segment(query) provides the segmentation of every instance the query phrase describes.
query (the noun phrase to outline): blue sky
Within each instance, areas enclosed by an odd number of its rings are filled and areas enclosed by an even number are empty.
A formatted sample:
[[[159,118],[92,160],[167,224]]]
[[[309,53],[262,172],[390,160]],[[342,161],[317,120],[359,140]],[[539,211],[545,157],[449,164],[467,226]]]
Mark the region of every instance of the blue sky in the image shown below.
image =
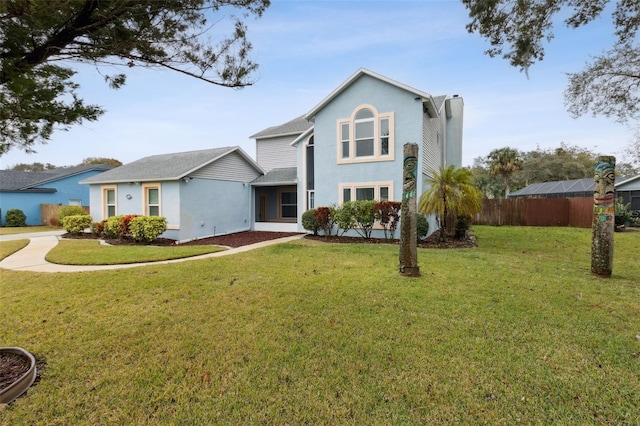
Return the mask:
[[[569,31],[560,23],[555,29],[555,38],[547,47],[545,59],[530,69],[528,78],[501,58],[490,58],[482,52],[488,48],[488,42],[476,35],[468,34],[465,27],[469,20],[466,10],[459,1],[329,1],[275,0],[261,19],[248,21],[249,37],[254,47],[253,59],[260,64],[255,85],[239,90],[220,88],[173,72],[136,68],[128,69],[128,83],[120,90],[110,90],[93,66],[78,67],[77,82],[81,84],[80,92],[87,102],[103,106],[107,112],[96,122],[75,126],[66,132],[56,132],[48,144],[35,146],[36,155],[14,150],[0,158],[0,169],[20,163],[51,163],[58,166],[77,164],[87,157],[115,158],[126,163],[151,155],[238,145],[255,158],[254,142],[249,136],[267,127],[280,124],[307,112],[358,69],[363,67],[433,95],[460,95],[465,101],[463,165],[471,165],[475,157],[487,155],[492,149],[508,146],[525,151],[541,148],[556,148],[563,142],[622,159],[622,152],[632,139],[631,129],[608,119],[585,116],[574,120],[565,109],[563,93],[567,83],[566,72],[579,71],[590,57],[610,47],[613,33],[610,13],[584,28]]]

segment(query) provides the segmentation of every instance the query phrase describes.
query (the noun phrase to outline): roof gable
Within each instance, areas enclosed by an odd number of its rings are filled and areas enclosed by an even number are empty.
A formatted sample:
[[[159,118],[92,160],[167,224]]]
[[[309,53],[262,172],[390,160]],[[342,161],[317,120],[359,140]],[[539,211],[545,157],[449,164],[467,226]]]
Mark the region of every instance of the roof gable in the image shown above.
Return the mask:
[[[433,97],[429,94],[404,84],[378,74],[364,68],[360,68],[344,82],[334,90],[318,104],[307,113],[304,117],[309,121],[313,121],[318,112],[344,91],[358,79],[364,75],[366,75],[384,82],[411,93],[421,99],[427,110],[432,116],[436,116],[438,109]]]

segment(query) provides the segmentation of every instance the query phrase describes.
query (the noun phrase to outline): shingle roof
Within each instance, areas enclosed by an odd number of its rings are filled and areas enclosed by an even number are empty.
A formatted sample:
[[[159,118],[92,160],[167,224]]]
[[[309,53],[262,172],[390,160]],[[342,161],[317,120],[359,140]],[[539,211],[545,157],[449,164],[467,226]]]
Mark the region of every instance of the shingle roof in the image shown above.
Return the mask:
[[[31,172],[7,170],[0,170],[0,191],[37,191],[42,192],[53,191],[43,188],[33,188],[37,186],[45,185],[51,182],[90,171],[106,171],[114,167],[103,164],[93,164],[87,165],[54,169],[41,172]]]
[[[232,152],[237,151],[248,161],[255,164],[238,146],[185,152],[156,155],[143,158],[81,181],[81,183],[93,184],[102,183],[135,182],[141,182],[163,180],[177,180],[202,167]]]
[[[288,135],[296,135],[304,132],[310,128],[313,125],[307,121],[304,116],[300,116],[283,124],[275,126],[272,126],[253,135],[249,138],[258,139],[269,138]]]
[[[273,169],[268,172],[264,175],[257,178],[251,183],[254,186],[268,186],[272,185],[295,184],[297,183],[297,167],[290,167],[288,168],[279,168]]]

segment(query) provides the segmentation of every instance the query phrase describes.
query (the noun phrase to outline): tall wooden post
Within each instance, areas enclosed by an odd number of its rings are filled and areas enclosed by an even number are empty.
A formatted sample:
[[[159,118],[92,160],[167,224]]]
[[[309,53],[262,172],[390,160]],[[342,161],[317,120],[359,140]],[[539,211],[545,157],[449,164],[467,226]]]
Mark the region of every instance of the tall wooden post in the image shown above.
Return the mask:
[[[591,269],[592,273],[601,276],[608,277],[612,274],[613,251],[613,238],[615,226],[615,163],[616,159],[612,156],[604,156],[596,158],[594,181],[594,205],[592,225],[592,240]]]
[[[399,261],[399,273],[404,276],[415,277],[419,277],[420,275],[417,259],[417,225],[416,221],[417,203],[416,199],[417,185],[418,144],[406,143],[404,147],[403,176],[403,187],[401,211],[401,223]]]

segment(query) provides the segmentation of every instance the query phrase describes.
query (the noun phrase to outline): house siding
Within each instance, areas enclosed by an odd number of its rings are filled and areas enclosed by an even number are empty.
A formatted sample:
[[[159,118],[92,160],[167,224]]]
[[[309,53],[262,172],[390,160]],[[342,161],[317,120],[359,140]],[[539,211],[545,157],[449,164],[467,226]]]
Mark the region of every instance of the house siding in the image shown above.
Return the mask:
[[[459,97],[454,97],[446,101],[446,143],[445,147],[446,157],[446,165],[454,165],[457,167],[462,167],[462,149],[464,105],[463,99]]]
[[[182,241],[211,236],[251,230],[251,186],[240,182],[235,182],[215,180],[196,180],[181,186],[181,210],[179,222],[179,231],[167,231],[167,237]]]
[[[442,151],[440,146],[444,137],[444,136],[440,131],[440,118],[432,118],[427,115],[429,114],[424,113],[423,118],[422,145],[421,149],[422,153],[422,172],[428,175],[431,175],[431,170],[437,170],[441,163]]]
[[[256,155],[257,163],[266,171],[277,168],[296,167],[296,148],[291,146],[291,142],[298,136],[296,135],[285,136],[265,139],[260,140],[256,140]]]
[[[250,182],[260,175],[257,170],[249,165],[236,151],[227,155],[211,164],[205,166],[190,174],[193,178],[229,181]]]

